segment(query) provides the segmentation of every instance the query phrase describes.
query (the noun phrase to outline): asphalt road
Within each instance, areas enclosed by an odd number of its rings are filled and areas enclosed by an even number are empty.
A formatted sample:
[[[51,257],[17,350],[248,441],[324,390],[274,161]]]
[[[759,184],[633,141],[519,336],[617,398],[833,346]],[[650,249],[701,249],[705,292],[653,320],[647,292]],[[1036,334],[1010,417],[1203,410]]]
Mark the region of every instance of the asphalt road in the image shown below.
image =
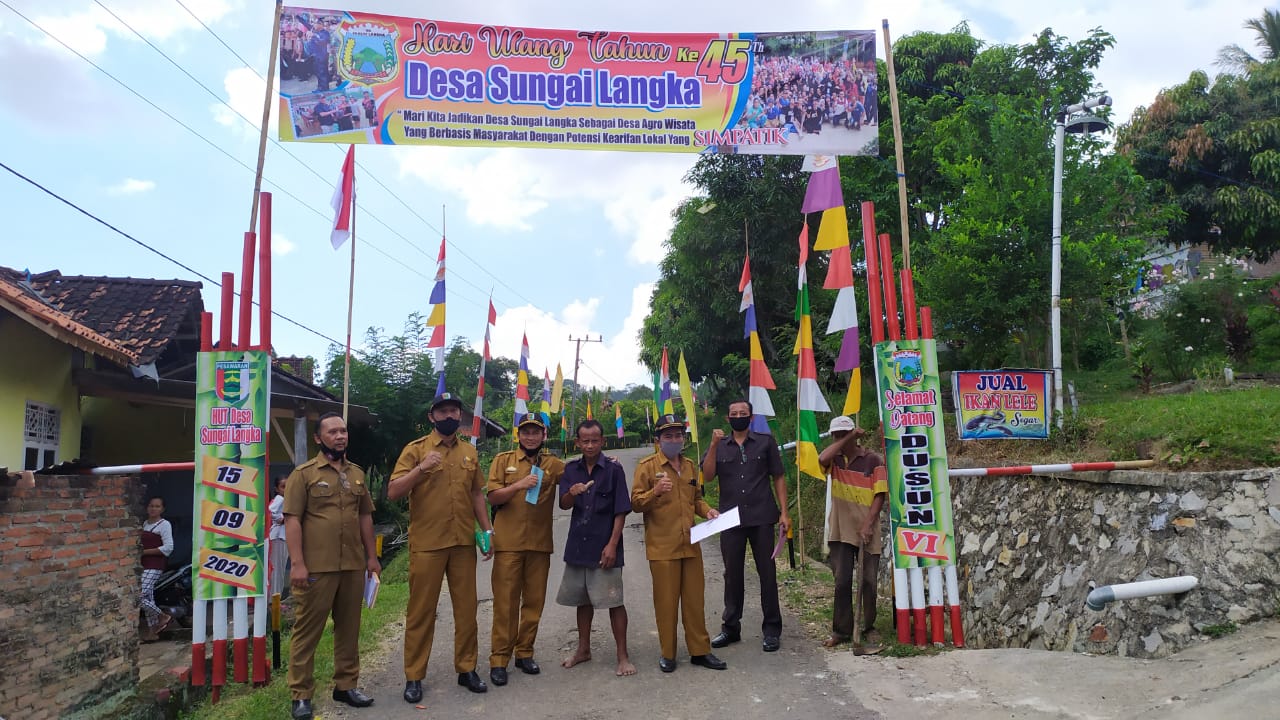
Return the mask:
[[[396,632],[377,655],[363,658],[361,687],[377,701],[374,707],[358,710],[330,702],[326,693],[317,692],[318,710],[324,718],[401,719],[511,716],[524,719],[595,720],[609,718],[738,719],[767,717],[857,719],[882,717],[860,705],[843,674],[830,670],[823,649],[803,635],[795,618],[785,614],[781,651],[767,654],[761,650],[759,598],[750,559],[742,642],[714,652],[730,666],[721,672],[690,665],[681,630],[677,671],[666,675],[658,670],[659,651],[648,565],[645,559],[641,515],[630,515],[624,533],[625,553],[624,582],[629,618],[629,654],[639,673],[630,677],[617,677],[607,611],[597,611],[590,641],[594,660],[568,670],[559,662],[572,654],[578,640],[574,610],[554,603],[563,568],[562,547],[570,513],[557,510],[555,525],[557,551],[552,560],[548,596],[534,653],[543,673],[530,677],[511,666],[509,685],[490,688],[487,694],[474,694],[457,685],[452,663],[452,620],[449,599],[442,593],[434,644],[424,685],[423,710],[403,702],[402,637]],[[719,631],[723,581],[718,543],[712,539],[705,551],[707,628],[713,636]],[[481,562],[478,569],[480,675],[487,681],[491,612],[490,565]],[[624,450],[611,453],[627,467],[630,481],[636,463],[648,450]]]

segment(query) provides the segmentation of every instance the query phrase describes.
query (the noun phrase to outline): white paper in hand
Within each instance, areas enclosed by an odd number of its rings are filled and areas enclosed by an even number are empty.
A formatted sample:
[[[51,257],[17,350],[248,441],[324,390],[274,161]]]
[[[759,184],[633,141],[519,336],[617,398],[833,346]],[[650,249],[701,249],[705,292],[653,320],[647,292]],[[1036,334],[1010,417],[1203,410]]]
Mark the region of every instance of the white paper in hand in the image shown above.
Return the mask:
[[[696,524],[691,529],[691,543],[697,543],[722,531],[737,527],[741,524],[738,507],[733,508],[721,514],[715,519]]]

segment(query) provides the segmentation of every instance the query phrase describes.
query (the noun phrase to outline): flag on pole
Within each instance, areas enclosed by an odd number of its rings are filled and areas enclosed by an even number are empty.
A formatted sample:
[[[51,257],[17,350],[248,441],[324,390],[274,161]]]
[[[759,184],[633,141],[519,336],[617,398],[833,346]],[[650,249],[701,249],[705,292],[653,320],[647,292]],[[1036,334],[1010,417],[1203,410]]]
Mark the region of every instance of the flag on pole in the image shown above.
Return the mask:
[[[817,443],[819,434],[815,412],[830,412],[830,408],[822,394],[817,382],[816,362],[814,356],[806,263],[808,256],[808,227],[806,222],[799,238],[800,250],[796,317],[799,329],[793,354],[798,355],[797,374],[797,469],[820,480],[825,478],[818,459]]]
[[[586,411],[586,415],[585,419],[590,420],[594,419],[590,395],[587,399]]]
[[[751,430],[758,433],[770,433],[767,418],[775,415],[768,390],[776,388],[763,357],[762,347],[759,339],[751,277],[749,256],[745,259],[739,289],[743,293],[739,312],[745,312],[745,321],[744,326],[745,336],[749,341],[749,392],[748,399],[753,409]]]
[[[837,290],[837,296],[826,331],[827,335],[844,331],[840,350],[833,368],[838,372],[851,371],[850,384],[843,408],[843,414],[854,415],[860,410],[861,396],[860,355],[858,319],[847,217],[840,185],[838,159],[833,156],[815,156],[804,161],[805,170],[812,166],[803,212],[823,211],[821,221],[813,250],[831,250],[824,289]]]
[[[674,415],[669,367],[668,354],[667,348],[664,346],[661,360],[660,377],[661,383],[659,399],[659,405],[662,415]]]
[[[539,415],[541,415],[544,426],[550,427],[551,399],[551,384],[549,371],[544,368],[544,382]]]
[[[660,369],[654,369],[653,394],[653,416],[656,418],[661,416],[661,373]]]
[[[427,350],[434,350],[434,361],[439,377],[436,395],[446,393],[444,364],[445,356],[445,268],[446,238],[442,236],[438,257],[438,265],[434,284],[428,301],[434,306],[425,324],[432,330],[427,346]]]
[[[562,412],[562,398],[564,378],[561,366],[558,362],[557,367],[557,373],[554,380],[550,403],[551,405],[550,412]]]
[[[620,439],[624,437],[624,431],[623,420],[621,414],[621,402],[614,402],[615,412],[615,421],[617,436]]]
[[[334,211],[334,222],[331,234],[331,243],[334,250],[338,249],[350,238],[352,215],[354,204],[354,172],[355,166],[354,145],[350,145],[342,167],[341,176],[332,196],[331,205]]]
[[[699,439],[696,414],[697,406],[687,368],[683,351],[681,351],[678,359],[679,387],[680,397],[684,406],[688,431],[691,435],[693,443],[698,444]]]
[[[528,403],[529,399],[528,382],[528,362],[530,353],[526,333],[522,337],[522,344],[518,369],[513,426],[513,432],[520,421],[529,414]]]
[[[478,378],[477,393],[473,413],[472,432],[471,443],[476,445],[481,434],[481,421],[483,409],[483,403],[485,392],[485,376],[487,361],[491,359],[490,348],[490,328],[496,324],[496,312],[491,297],[489,301],[489,306]]]

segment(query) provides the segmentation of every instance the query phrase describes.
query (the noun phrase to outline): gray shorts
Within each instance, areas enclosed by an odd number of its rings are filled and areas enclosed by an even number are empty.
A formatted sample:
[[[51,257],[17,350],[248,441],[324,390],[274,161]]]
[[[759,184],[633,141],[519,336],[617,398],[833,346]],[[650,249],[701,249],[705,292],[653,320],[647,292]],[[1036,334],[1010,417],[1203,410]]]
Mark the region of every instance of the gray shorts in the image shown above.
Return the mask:
[[[600,568],[566,565],[556,599],[557,604],[573,607],[586,606],[602,609],[624,606],[622,568],[616,567],[605,570]]]

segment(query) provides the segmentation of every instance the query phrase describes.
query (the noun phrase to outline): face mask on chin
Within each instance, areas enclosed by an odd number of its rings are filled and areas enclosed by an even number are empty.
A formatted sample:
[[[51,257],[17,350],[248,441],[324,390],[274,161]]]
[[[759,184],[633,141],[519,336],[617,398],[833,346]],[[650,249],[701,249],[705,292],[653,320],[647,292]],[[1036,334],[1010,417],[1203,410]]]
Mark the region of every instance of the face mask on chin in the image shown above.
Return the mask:
[[[521,448],[526,456],[530,458],[533,458],[538,456],[542,450],[545,444],[541,443],[538,446],[532,449],[527,448],[522,445],[521,444]]]
[[[322,442],[318,442],[322,453],[329,460],[339,462],[343,460],[345,456],[346,449],[336,450],[329,447]]]
[[[457,431],[460,425],[460,420],[456,418],[445,418],[434,422],[435,429],[441,436],[448,437],[454,435]]]
[[[728,419],[731,427],[735,432],[740,432],[745,431],[750,427],[751,417],[732,417]]]

